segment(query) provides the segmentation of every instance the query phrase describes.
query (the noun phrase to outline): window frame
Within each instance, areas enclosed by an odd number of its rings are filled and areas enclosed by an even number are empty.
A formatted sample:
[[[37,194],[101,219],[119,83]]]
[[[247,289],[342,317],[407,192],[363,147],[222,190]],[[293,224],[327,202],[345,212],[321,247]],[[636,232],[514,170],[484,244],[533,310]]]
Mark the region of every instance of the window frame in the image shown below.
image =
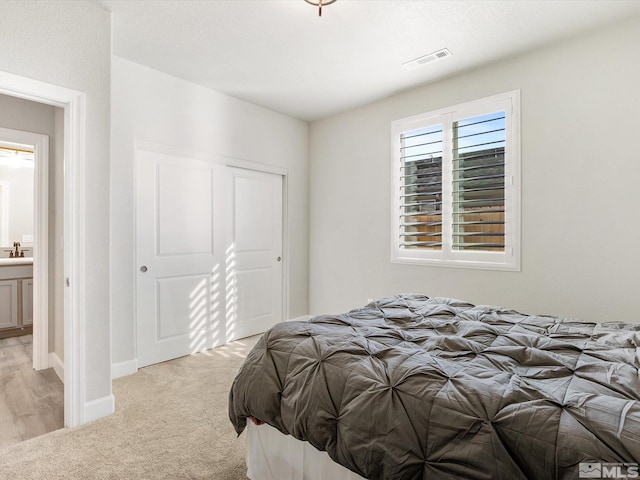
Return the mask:
[[[493,270],[520,271],[521,251],[521,196],[520,89],[400,119],[391,123],[391,166],[392,170],[391,233],[391,263]],[[504,172],[505,214],[505,247],[504,252],[456,250],[452,249],[453,229],[453,199],[452,190],[453,170],[452,151],[454,122],[473,117],[499,112],[505,111],[505,168]],[[400,246],[401,168],[403,164],[401,157],[401,134],[410,131],[442,124],[443,128],[442,181],[442,250],[407,248]]]

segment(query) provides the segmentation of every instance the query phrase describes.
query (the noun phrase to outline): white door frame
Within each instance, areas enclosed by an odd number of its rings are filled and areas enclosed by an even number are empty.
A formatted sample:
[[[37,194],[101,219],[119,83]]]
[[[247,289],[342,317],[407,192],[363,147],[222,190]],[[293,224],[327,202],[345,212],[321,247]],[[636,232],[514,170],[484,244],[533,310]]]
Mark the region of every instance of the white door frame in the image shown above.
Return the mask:
[[[48,349],[48,327],[49,323],[48,314],[49,292],[48,248],[49,192],[49,137],[46,135],[4,128],[0,128],[0,141],[19,146],[31,147],[34,151],[34,217],[33,274],[33,369],[38,370],[49,368]],[[14,241],[19,239],[8,239]]]
[[[82,92],[0,71],[0,93],[11,96],[64,108],[64,271],[65,275],[64,304],[64,425],[69,428],[84,423],[85,397],[85,316],[83,300],[85,296],[85,274],[84,267],[85,251],[84,228],[86,213],[84,198],[85,186],[84,164],[86,155],[85,148],[86,116],[86,95]]]

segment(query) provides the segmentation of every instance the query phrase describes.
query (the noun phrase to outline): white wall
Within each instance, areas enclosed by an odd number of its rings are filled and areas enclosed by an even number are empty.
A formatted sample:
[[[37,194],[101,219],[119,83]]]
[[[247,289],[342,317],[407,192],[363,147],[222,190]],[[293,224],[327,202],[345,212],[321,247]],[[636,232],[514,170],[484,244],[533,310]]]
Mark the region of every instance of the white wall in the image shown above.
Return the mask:
[[[112,355],[114,364],[125,364],[135,359],[134,276],[134,139],[170,146],[182,151],[230,157],[286,168],[288,172],[288,200],[287,204],[290,230],[288,238],[290,286],[289,293],[289,316],[294,317],[306,314],[308,309],[308,127],[306,123],[196,85],[118,57],[112,57],[112,139],[111,194],[111,250],[112,266],[111,275]]]
[[[62,361],[64,357],[63,329],[64,325],[63,308],[63,258],[62,251],[55,247],[63,233],[63,198],[64,124],[59,119],[64,117],[64,109],[0,94],[0,127],[42,134],[49,136],[49,281],[50,285],[49,306],[49,353],[55,353]],[[23,186],[13,185],[11,189],[11,205],[29,205],[29,215],[22,207],[11,214],[10,223],[20,218],[23,226],[21,231],[27,234],[25,224],[29,224],[29,233],[34,234],[34,169],[24,169],[14,170],[7,167],[6,171],[20,172],[21,177],[26,177]],[[21,241],[21,234],[16,232],[9,235],[9,247],[16,241]]]
[[[367,299],[404,292],[417,292],[432,296],[449,296],[477,303],[504,305],[529,313],[544,313],[600,321],[626,320],[638,323],[640,251],[635,244],[640,235],[638,216],[640,204],[640,159],[637,145],[640,104],[640,18],[414,90],[310,124],[310,253],[310,310],[313,314],[343,311],[363,305]],[[515,89],[522,89],[522,271],[517,273],[390,264],[390,122],[400,118]]]
[[[84,339],[87,347],[84,356],[85,401],[94,405],[94,416],[96,402],[105,401],[108,406],[111,395],[110,361],[109,298],[109,228],[108,224],[109,212],[109,143],[110,13],[95,3],[58,0],[40,1],[24,0],[0,3],[0,71],[22,76],[83,92],[86,96],[86,161],[84,182],[86,186],[84,233],[86,248],[83,264],[87,279],[85,298],[81,299],[84,312]]]

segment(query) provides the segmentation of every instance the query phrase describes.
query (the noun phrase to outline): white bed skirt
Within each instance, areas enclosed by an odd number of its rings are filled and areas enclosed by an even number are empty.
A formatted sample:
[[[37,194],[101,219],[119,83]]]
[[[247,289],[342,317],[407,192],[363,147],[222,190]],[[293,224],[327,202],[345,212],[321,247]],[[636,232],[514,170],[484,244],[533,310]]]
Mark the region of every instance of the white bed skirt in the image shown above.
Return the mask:
[[[284,435],[276,429],[266,424],[257,426],[248,421],[247,428],[247,477],[252,480],[362,480],[363,478],[331,460],[327,453],[319,451],[306,442],[300,441],[289,435]]]

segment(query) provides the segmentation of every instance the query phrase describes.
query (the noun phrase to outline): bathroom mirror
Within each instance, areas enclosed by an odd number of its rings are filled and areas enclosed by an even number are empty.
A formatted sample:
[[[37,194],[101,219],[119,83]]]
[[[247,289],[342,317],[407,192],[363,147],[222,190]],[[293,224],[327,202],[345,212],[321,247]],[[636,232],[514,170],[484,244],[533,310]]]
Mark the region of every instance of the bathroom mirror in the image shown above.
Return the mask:
[[[34,157],[33,152],[15,147],[0,144],[0,259],[10,256],[9,250],[15,250],[13,242],[20,242],[20,251],[25,251],[25,256],[32,256],[34,236]]]

